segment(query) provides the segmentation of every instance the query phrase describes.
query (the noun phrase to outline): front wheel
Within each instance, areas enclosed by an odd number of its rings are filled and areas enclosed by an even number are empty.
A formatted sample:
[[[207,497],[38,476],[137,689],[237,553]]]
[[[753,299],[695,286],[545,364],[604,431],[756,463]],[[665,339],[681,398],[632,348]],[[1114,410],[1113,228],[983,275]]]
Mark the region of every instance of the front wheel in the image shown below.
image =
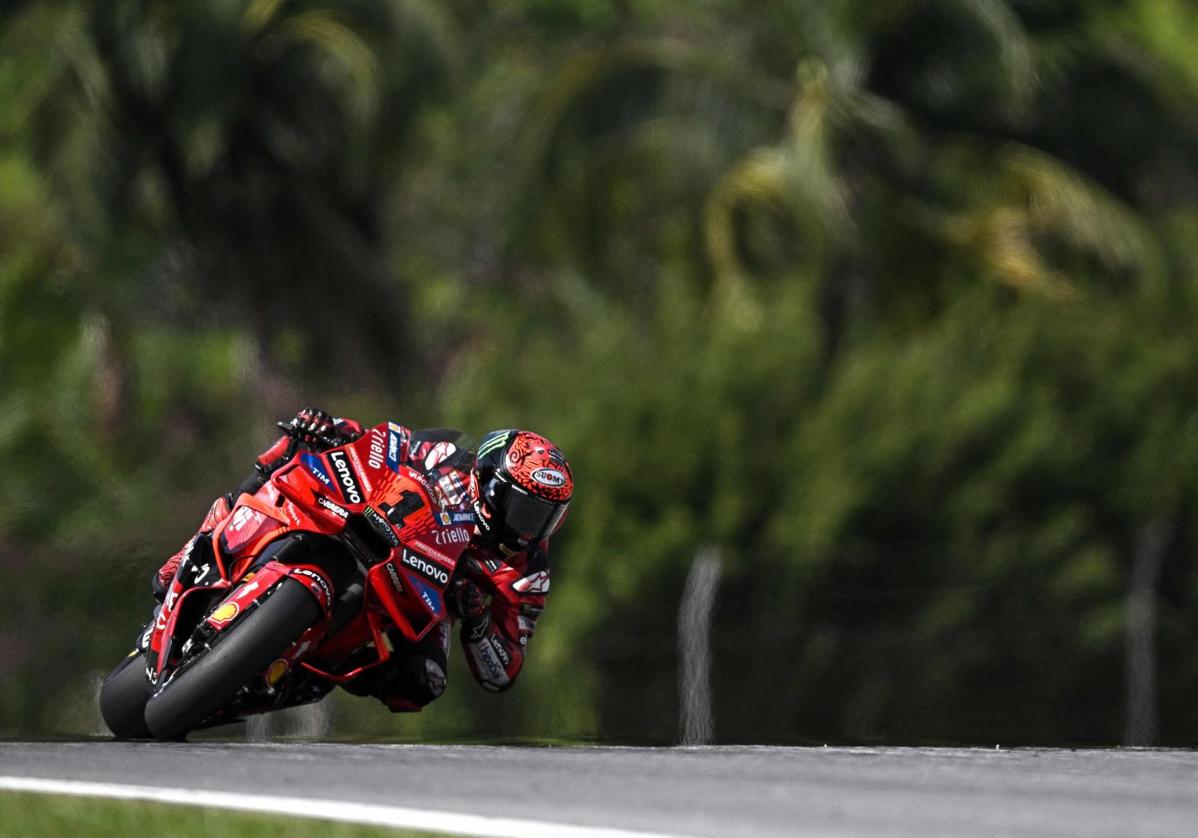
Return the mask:
[[[177,739],[226,705],[244,685],[261,673],[321,617],[321,609],[313,595],[301,583],[285,578],[278,588],[239,623],[229,628],[217,644],[149,700],[145,708],[145,722],[154,737],[166,740]]]
[[[102,716],[106,724],[116,739],[146,739],[153,737],[146,723],[144,712],[152,690],[145,674],[145,656],[134,650],[101,683],[99,702]]]

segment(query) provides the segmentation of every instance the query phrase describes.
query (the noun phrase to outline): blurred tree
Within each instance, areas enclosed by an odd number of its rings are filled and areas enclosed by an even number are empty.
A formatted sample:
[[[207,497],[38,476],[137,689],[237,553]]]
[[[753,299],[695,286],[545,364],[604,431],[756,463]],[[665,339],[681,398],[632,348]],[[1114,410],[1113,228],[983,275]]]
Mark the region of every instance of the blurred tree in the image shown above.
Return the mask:
[[[430,5],[417,2],[317,4],[254,0],[180,9],[169,3],[101,3],[65,9],[59,16],[62,72],[37,115],[41,158],[71,200],[69,211],[94,239],[105,281],[96,289],[106,308],[120,307],[126,317],[145,316],[147,300],[157,321],[185,322],[207,306],[207,322],[248,327],[257,338],[264,363],[293,369],[327,363],[326,376],[350,385],[400,383],[398,362],[413,349],[403,326],[410,311],[382,263],[381,219],[387,186],[397,174],[407,125],[450,73],[453,47],[445,22]],[[382,53],[403,58],[380,62]],[[128,270],[129,258],[143,267]]]
[[[1185,0],[964,0],[505,2],[220,2],[196,9],[126,1],[13,5],[0,28],[0,350],[0,449],[19,477],[0,483],[0,571],[27,596],[0,629],[0,662],[29,689],[3,699],[1,729],[63,729],[62,713],[87,704],[75,672],[108,664],[127,638],[88,631],[96,625],[133,627],[146,572],[185,537],[210,496],[235,480],[276,417],[310,395],[340,413],[469,427],[532,426],[561,442],[575,462],[581,491],[554,553],[554,591],[521,688],[498,702],[460,683],[430,712],[393,724],[357,705],[346,723],[363,734],[588,736],[659,740],[675,732],[674,618],[683,578],[699,544],[718,544],[727,561],[716,630],[716,735],[733,740],[1115,742],[1124,730],[1123,644],[1131,563],[1146,527],[1169,533],[1148,598],[1157,614],[1160,737],[1171,744],[1198,741],[1187,700],[1193,690],[1195,469],[1195,168],[1198,18]]]

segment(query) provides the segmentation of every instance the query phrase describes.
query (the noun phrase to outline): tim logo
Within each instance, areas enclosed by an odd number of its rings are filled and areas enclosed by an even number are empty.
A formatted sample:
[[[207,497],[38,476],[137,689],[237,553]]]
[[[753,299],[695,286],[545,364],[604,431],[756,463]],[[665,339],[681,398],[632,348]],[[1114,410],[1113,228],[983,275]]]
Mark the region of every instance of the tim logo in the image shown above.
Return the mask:
[[[310,453],[305,453],[301,456],[301,460],[311,473],[319,479],[322,483],[331,488],[333,483],[324,466],[318,457]]]

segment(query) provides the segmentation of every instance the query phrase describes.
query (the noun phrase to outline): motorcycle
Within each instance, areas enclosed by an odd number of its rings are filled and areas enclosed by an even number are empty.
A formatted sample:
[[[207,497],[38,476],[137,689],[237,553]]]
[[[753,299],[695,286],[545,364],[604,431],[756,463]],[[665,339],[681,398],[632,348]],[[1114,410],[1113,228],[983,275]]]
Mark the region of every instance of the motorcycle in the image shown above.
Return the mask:
[[[240,496],[228,516],[207,535],[192,540],[155,616],[139,636],[135,648],[101,684],[100,702],[103,718],[116,738],[182,739],[190,731],[319,700],[334,688],[385,662],[396,652],[396,641],[416,644],[447,617],[446,592],[458,561],[470,541],[475,513],[461,489],[461,474],[450,469],[425,473],[400,460],[407,445],[406,428],[381,422],[354,441],[319,453],[301,449],[254,494]]]

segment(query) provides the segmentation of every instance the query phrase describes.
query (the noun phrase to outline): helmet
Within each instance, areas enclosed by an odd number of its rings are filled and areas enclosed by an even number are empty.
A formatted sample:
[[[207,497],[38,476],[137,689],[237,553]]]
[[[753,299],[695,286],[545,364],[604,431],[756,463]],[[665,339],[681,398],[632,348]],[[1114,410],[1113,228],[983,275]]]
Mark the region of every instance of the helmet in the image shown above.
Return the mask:
[[[550,440],[529,431],[508,429],[489,432],[479,443],[474,472],[475,503],[480,530],[486,539],[511,551],[522,550],[553,535],[564,519],[573,489],[571,469],[565,456]]]

